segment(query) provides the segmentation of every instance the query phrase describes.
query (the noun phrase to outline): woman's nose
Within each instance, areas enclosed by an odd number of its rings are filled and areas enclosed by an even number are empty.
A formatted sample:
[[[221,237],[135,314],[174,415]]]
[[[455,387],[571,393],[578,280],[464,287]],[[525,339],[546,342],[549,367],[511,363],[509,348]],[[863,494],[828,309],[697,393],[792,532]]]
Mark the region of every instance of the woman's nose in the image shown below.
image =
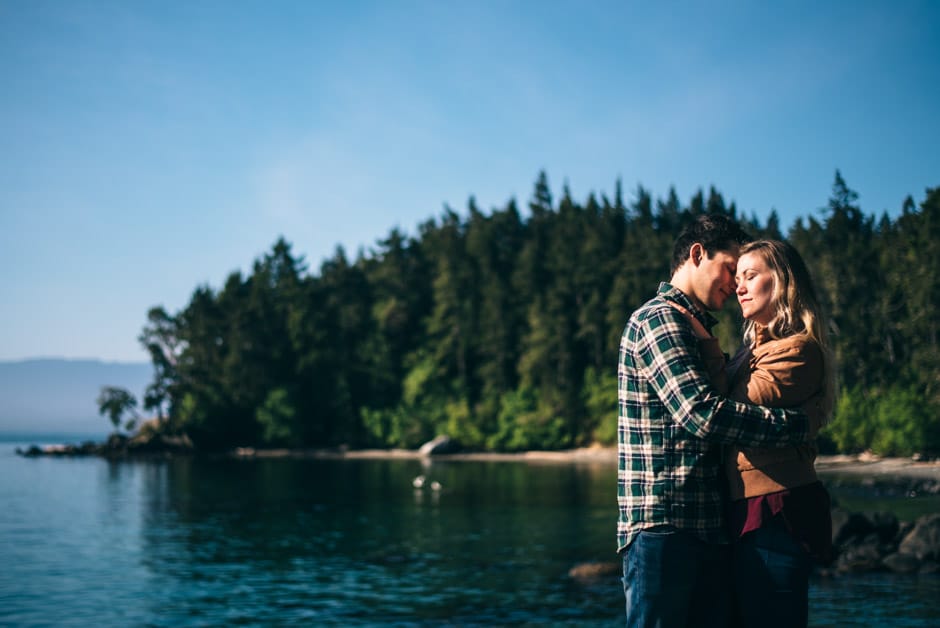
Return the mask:
[[[735,290],[736,294],[743,294],[745,291],[745,286],[743,282],[741,282],[736,284]]]

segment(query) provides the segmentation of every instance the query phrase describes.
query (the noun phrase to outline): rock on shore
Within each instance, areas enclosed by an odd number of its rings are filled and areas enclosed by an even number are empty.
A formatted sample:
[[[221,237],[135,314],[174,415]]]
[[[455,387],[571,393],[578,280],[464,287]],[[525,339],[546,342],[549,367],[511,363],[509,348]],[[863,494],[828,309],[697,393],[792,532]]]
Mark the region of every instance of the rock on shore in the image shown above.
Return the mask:
[[[820,571],[825,575],[880,571],[899,573],[911,573],[932,574],[940,573],[940,512],[923,515],[914,522],[900,522],[893,514],[885,512],[863,513],[850,513],[836,507],[833,511],[833,543],[837,553],[834,563]]]
[[[859,513],[847,511],[837,507],[832,510],[834,561],[829,565],[817,568],[818,575],[826,577],[875,572],[902,574],[940,574],[940,513],[925,514],[913,522],[900,522],[894,514],[886,512]],[[568,576],[574,581],[585,584],[620,576],[620,561],[579,563],[568,570]]]

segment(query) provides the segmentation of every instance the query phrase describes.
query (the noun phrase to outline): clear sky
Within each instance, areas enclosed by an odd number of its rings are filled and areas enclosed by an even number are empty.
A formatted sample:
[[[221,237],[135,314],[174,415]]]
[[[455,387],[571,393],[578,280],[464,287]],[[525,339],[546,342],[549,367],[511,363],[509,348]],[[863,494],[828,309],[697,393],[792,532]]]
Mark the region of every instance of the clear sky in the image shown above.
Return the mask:
[[[414,236],[418,223],[439,215],[445,202],[463,214],[470,194],[484,211],[529,199],[538,172],[544,168],[556,197],[566,182],[579,202],[591,192],[611,195],[619,178],[628,194],[640,183],[659,199],[673,186],[683,201],[712,184],[742,211],[764,218],[776,208],[786,228],[798,216],[815,215],[827,201],[838,168],[868,213],[897,214],[906,195],[923,201],[925,188],[940,185],[940,2],[907,0],[875,2],[573,2],[486,0],[462,2],[170,1],[0,0],[0,360],[61,356],[123,361],[147,360],[136,339],[151,305],[179,311],[200,283],[219,288],[230,271],[246,270],[283,235],[314,270],[342,243],[351,257],[397,227]]]

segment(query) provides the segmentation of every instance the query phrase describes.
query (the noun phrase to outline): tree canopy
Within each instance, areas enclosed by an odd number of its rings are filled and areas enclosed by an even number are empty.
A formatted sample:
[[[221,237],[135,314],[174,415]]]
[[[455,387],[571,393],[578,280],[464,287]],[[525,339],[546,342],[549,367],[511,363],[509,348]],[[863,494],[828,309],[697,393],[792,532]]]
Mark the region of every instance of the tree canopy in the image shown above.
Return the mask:
[[[137,405],[137,400],[128,390],[118,387],[106,386],[101,388],[97,401],[100,415],[107,415],[114,428],[115,432],[120,432],[122,425],[122,417],[129,412],[133,415],[125,424],[124,428],[129,431],[134,429],[138,416],[135,409]]]
[[[619,181],[613,199],[592,194],[579,203],[565,186],[556,202],[544,172],[539,175],[525,212],[514,201],[484,213],[471,198],[464,216],[450,209],[420,225],[414,237],[395,229],[352,260],[341,247],[313,273],[283,237],[254,265],[250,274],[232,273],[221,287],[199,286],[179,313],[153,307],[140,337],[154,364],[156,378],[145,394],[144,407],[164,417],[167,429],[185,431],[201,446],[411,447],[444,432],[470,448],[494,450],[553,449],[616,441],[616,357],[621,331],[631,312],[649,298],[667,277],[673,240],[683,226],[702,212],[718,212],[738,219],[753,236],[787,238],[806,258],[831,318],[841,394],[836,419],[823,437],[827,447],[847,451],[874,447],[887,454],[940,450],[940,357],[937,316],[940,288],[933,255],[940,246],[940,188],[929,189],[919,205],[908,197],[896,218],[864,214],[854,193],[837,171],[828,206],[817,215],[798,219],[785,236],[773,211],[764,223],[755,216],[740,216],[715,188],[695,194],[684,206],[673,190],[657,201],[640,185],[626,202]],[[718,314],[724,349],[733,352],[740,341],[741,316],[735,303]]]

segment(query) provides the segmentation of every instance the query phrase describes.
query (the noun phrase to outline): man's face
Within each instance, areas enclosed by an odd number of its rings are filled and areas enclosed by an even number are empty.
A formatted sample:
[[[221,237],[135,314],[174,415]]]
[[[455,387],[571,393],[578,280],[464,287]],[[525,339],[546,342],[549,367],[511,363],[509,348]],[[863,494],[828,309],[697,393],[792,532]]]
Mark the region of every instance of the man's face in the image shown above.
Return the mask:
[[[738,257],[738,247],[732,249],[715,251],[710,258],[702,247],[700,259],[694,274],[694,288],[695,296],[707,310],[714,311],[720,310],[729,296],[735,294],[735,275]]]

